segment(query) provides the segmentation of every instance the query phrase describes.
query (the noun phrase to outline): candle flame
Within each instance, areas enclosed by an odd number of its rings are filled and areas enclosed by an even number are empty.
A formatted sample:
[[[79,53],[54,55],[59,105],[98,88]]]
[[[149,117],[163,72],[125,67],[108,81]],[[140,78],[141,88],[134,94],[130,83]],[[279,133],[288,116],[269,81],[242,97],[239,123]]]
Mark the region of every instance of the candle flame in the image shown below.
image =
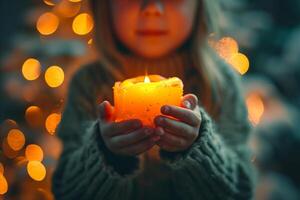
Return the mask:
[[[145,76],[144,82],[146,83],[150,83],[151,82],[148,76]]]

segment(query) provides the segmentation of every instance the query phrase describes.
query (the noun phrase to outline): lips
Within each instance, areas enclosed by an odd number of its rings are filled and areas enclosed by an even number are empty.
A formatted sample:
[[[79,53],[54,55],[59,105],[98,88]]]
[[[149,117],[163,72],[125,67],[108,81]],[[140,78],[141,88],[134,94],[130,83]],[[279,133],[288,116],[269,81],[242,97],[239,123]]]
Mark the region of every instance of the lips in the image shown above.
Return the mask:
[[[167,35],[168,33],[168,31],[164,30],[137,30],[136,33],[137,35],[144,36],[160,36]]]

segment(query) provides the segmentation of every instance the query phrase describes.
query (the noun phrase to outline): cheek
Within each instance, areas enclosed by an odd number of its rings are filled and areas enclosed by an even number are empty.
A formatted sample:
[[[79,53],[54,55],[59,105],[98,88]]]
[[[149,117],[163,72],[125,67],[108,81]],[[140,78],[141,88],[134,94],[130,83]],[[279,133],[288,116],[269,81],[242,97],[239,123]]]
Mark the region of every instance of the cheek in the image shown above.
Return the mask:
[[[189,6],[183,6],[179,8],[174,8],[167,13],[169,13],[168,18],[169,28],[170,26],[171,37],[174,43],[179,44],[183,43],[190,35],[192,31],[195,18],[196,8],[195,10],[196,5],[192,8]],[[183,28],[178,28],[178,27],[182,27]]]
[[[126,44],[131,43],[134,39],[134,31],[137,23],[138,15],[138,6],[134,5],[132,5],[129,3],[125,4],[125,0],[123,3],[121,2],[115,5],[112,5],[112,10],[113,28],[116,35],[120,41]]]

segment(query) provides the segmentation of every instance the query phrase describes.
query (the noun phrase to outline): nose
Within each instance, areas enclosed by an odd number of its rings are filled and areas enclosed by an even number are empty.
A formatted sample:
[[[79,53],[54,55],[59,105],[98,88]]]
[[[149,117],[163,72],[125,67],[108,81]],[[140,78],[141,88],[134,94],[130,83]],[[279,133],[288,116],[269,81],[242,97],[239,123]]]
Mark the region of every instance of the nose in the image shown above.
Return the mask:
[[[164,6],[161,0],[143,0],[141,6],[141,11],[144,16],[159,16],[163,14],[164,10]]]

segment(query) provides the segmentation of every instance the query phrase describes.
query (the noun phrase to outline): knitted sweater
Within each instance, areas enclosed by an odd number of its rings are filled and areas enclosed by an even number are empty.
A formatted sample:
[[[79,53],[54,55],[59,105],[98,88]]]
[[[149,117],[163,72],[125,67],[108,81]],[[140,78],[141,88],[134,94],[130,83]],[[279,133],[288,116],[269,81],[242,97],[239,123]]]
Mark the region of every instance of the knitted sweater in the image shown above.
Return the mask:
[[[67,200],[84,199],[88,200],[117,199],[131,200],[140,199],[176,199],[181,200],[204,199],[208,200],[217,199],[248,199],[252,198],[253,178],[253,172],[248,149],[246,144],[250,131],[246,108],[240,91],[238,76],[226,65],[220,65],[220,69],[225,78],[224,92],[222,98],[222,107],[220,115],[217,121],[211,119],[203,107],[201,109],[202,123],[199,132],[199,136],[190,148],[181,153],[173,153],[160,150],[160,160],[151,160],[143,167],[139,166],[140,156],[120,156],[109,151],[102,140],[98,122],[97,105],[104,100],[112,101],[112,87],[115,81],[111,73],[98,63],[94,63],[83,68],[74,75],[70,83],[68,97],[57,133],[58,137],[62,140],[64,147],[52,179],[52,189],[56,199]]]

